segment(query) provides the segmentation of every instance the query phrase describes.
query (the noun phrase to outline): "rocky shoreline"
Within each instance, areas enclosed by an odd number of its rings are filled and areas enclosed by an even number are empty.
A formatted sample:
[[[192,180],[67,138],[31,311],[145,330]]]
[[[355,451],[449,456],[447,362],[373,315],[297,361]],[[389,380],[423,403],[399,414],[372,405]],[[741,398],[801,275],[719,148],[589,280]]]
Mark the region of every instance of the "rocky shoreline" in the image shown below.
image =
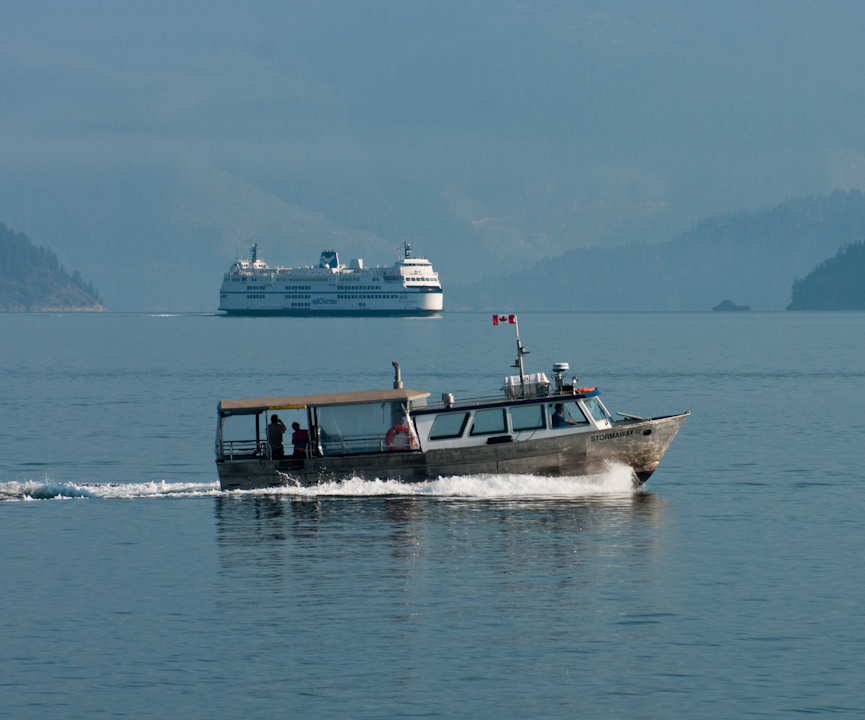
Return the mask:
[[[32,277],[26,283],[21,281],[3,282],[3,292],[0,298],[0,312],[24,313],[29,312],[104,312],[105,308],[99,301],[73,283],[51,275],[40,274],[40,276]]]
[[[23,313],[40,312],[47,313],[70,312],[105,312],[105,308],[100,305],[96,306],[79,307],[75,306],[60,306],[56,307],[48,306],[18,306],[6,307],[0,306],[0,312],[15,313]]]

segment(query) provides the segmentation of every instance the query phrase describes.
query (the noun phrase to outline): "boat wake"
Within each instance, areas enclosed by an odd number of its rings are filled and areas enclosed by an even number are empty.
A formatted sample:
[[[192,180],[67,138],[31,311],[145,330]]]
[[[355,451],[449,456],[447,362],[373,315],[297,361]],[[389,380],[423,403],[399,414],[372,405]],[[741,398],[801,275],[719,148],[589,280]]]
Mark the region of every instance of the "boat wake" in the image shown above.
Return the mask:
[[[333,496],[422,496],[446,498],[493,499],[522,498],[574,498],[603,495],[633,493],[633,471],[629,466],[616,464],[599,475],[576,477],[547,477],[507,474],[440,477],[436,480],[420,483],[406,484],[393,481],[365,481],[357,478],[305,488],[287,488],[281,491],[292,495],[310,497]],[[264,490],[250,491],[251,494],[267,494]]]
[[[47,479],[18,482],[0,482],[0,501],[24,501],[78,499],[123,499],[177,497],[202,497],[223,495],[217,482],[209,483],[178,483],[160,482],[138,483],[92,483],[80,484],[68,482],[55,482]]]
[[[327,497],[421,496],[436,498],[499,499],[517,498],[556,499],[633,494],[633,473],[630,466],[615,464],[601,474],[579,477],[542,477],[526,475],[483,475],[443,477],[423,483],[407,484],[391,481],[369,481],[356,478],[309,487],[289,487],[241,491],[222,492],[217,483],[174,483],[166,482],[81,484],[43,480],[0,482],[0,501],[20,501],[90,499],[184,498],[278,495],[304,498]]]

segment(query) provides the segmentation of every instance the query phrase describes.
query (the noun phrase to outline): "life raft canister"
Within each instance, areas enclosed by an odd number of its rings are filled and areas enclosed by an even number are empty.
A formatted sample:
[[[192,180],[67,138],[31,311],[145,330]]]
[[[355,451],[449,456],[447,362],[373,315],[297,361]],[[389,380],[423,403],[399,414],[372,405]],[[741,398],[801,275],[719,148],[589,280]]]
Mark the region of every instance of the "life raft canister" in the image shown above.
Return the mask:
[[[412,438],[410,430],[406,425],[395,425],[387,431],[385,438],[385,444],[391,450],[408,450],[412,445]]]

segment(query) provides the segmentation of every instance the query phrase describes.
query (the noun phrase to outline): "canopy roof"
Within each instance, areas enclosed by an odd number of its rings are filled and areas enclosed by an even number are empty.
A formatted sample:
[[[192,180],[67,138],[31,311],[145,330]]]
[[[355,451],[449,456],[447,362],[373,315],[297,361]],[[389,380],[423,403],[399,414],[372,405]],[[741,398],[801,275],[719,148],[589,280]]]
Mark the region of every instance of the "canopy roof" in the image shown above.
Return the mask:
[[[368,391],[280,397],[245,399],[222,400],[217,408],[222,415],[241,414],[250,414],[268,410],[293,409],[301,409],[310,406],[317,407],[343,405],[368,404],[401,401],[412,401],[428,397],[431,393],[402,388]]]

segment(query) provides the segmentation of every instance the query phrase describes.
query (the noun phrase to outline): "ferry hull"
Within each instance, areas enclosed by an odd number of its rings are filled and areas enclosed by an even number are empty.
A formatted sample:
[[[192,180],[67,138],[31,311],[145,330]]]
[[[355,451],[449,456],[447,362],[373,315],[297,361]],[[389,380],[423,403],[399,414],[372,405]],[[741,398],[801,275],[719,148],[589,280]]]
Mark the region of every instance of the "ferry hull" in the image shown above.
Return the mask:
[[[335,309],[331,310],[317,309],[303,309],[299,310],[285,309],[231,309],[219,308],[225,317],[320,317],[324,316],[333,317],[429,317],[440,316],[443,309],[391,309],[387,310],[367,309]]]
[[[423,482],[443,476],[487,474],[525,474],[547,476],[583,476],[601,472],[611,463],[623,463],[634,469],[634,486],[642,485],[653,473],[688,414],[637,421],[620,421],[603,430],[582,431],[536,440],[496,443],[466,448],[407,452],[379,453],[304,459],[285,458],[280,460],[245,459],[217,461],[221,490],[244,490],[313,485],[355,477],[368,480],[385,479],[409,483]]]

